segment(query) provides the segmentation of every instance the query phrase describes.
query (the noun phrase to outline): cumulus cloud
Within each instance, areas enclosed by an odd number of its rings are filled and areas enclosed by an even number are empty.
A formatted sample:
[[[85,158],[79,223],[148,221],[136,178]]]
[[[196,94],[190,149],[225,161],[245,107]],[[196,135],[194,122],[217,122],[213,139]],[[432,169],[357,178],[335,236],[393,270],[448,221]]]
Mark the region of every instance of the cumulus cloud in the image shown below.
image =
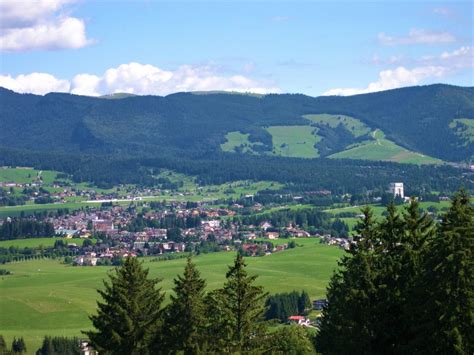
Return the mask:
[[[399,45],[429,44],[430,45],[451,43],[456,41],[456,38],[451,33],[447,32],[437,32],[429,31],[421,29],[411,29],[408,34],[409,35],[399,37],[395,36],[391,36],[384,33],[383,32],[378,34],[378,39],[381,44],[390,46]]]
[[[66,16],[62,10],[65,5],[74,2],[74,0],[38,0],[33,4],[27,1],[5,0],[0,1],[0,11],[2,14],[0,28],[0,49],[7,52],[37,50],[52,50],[70,48],[80,48],[93,43],[87,38],[84,21],[74,17]]]
[[[227,76],[219,74],[210,66],[197,66],[183,65],[173,71],[169,70],[164,70],[152,65],[132,62],[108,69],[101,76],[85,73],[76,75],[71,81],[56,79],[53,75],[42,73],[35,73],[27,75],[21,75],[14,78],[10,76],[0,76],[0,86],[19,92],[27,92],[42,94],[53,91],[68,92],[80,95],[96,96],[117,93],[130,93],[140,95],[165,95],[176,92],[203,91],[215,90],[258,93],[263,94],[280,92],[279,88],[269,83],[263,82],[241,75],[233,75]]]
[[[9,75],[0,75],[0,86],[21,93],[30,93],[42,95],[51,92],[69,92],[70,88],[70,84],[68,80],[58,79],[51,75],[46,73],[35,73],[13,77]]]
[[[368,93],[392,89],[408,86],[416,85],[425,80],[431,78],[439,78],[443,76],[447,73],[448,69],[441,66],[435,66],[417,67],[412,69],[408,69],[402,66],[392,70],[385,70],[380,72],[378,80],[371,83],[365,88],[339,88],[331,89],[323,93],[323,95],[336,95],[345,96]]]

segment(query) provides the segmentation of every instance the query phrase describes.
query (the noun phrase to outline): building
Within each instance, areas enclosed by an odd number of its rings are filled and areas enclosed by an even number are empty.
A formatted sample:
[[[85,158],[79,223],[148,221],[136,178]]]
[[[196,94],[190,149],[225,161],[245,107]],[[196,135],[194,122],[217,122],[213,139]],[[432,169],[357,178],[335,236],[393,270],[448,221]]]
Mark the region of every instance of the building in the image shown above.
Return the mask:
[[[389,188],[389,192],[394,195],[393,196],[394,198],[398,196],[403,199],[404,197],[404,184],[401,182],[397,182],[395,183],[390,183]]]

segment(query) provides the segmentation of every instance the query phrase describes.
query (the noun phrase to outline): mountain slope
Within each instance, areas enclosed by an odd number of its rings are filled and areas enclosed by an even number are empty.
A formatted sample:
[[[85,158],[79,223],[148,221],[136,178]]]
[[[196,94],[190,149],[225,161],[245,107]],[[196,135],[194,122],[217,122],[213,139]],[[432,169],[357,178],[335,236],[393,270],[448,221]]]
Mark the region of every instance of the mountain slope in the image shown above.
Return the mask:
[[[219,152],[226,143],[226,135],[231,132],[240,132],[249,143],[249,147],[240,151],[258,154],[274,154],[273,133],[286,134],[285,128],[274,129],[270,127],[290,127],[305,126],[312,127],[314,139],[309,136],[301,142],[296,138],[295,144],[306,144],[307,157],[320,156],[329,156],[343,151],[352,144],[360,143],[368,133],[357,135],[351,132],[351,125],[323,126],[323,122],[312,122],[306,115],[330,114],[347,116],[361,123],[365,130],[371,132],[377,129],[383,131],[387,139],[404,148],[440,159],[455,161],[470,159],[474,149],[474,141],[466,137],[472,130],[464,129],[461,133],[453,127],[453,120],[467,120],[467,127],[474,117],[474,89],[444,85],[429,85],[347,97],[313,97],[292,94],[259,96],[218,93],[199,94],[179,93],[164,97],[150,96],[117,97],[113,100],[62,94],[50,94],[43,96],[16,93],[0,88],[0,146],[29,150],[115,154],[144,157],[177,154],[200,156]],[[285,153],[286,147],[281,143],[278,150]],[[313,145],[317,153],[311,153],[308,145]]]

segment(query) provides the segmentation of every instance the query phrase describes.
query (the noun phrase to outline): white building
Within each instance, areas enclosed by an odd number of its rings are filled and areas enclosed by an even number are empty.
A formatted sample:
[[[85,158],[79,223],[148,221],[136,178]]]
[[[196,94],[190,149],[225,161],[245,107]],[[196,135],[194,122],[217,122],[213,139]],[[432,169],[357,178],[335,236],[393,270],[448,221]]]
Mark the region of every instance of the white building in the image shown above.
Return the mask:
[[[404,198],[404,184],[401,182],[397,182],[395,183],[390,183],[389,188],[389,192],[392,193],[394,198],[398,196],[402,198]]]

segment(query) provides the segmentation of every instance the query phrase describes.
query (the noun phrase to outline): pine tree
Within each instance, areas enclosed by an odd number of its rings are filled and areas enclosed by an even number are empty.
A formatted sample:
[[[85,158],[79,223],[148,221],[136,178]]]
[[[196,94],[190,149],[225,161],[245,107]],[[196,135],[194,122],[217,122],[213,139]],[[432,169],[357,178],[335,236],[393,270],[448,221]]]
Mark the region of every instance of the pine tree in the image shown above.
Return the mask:
[[[307,311],[311,309],[311,301],[309,295],[306,291],[303,290],[300,295],[298,301],[298,313],[301,315],[305,314]]]
[[[14,338],[12,342],[12,344],[11,349],[13,353],[20,354],[26,353],[27,349],[26,350],[26,345],[22,336],[18,339]]]
[[[209,343],[213,345],[213,351],[224,352],[241,352],[256,351],[264,345],[262,341],[266,333],[266,325],[263,319],[265,311],[265,307],[264,302],[267,295],[261,286],[254,286],[256,276],[248,276],[245,269],[246,265],[242,256],[238,253],[233,266],[230,266],[226,276],[226,281],[223,288],[210,293],[207,298],[209,319],[208,330],[210,341]]]
[[[335,273],[331,279],[327,292],[328,305],[323,309],[320,328],[316,340],[316,345],[319,351],[325,354],[361,353],[372,353],[375,329],[379,326],[374,322],[372,312],[376,291],[375,281],[376,273],[375,266],[374,247],[379,245],[379,234],[371,208],[366,207],[362,210],[364,217],[355,228],[358,233],[357,243],[352,245],[349,250],[349,255],[344,256],[339,263],[339,271]]]
[[[89,338],[93,347],[100,352],[104,352],[112,354],[148,354],[150,343],[159,331],[162,318],[162,311],[161,306],[164,296],[160,289],[155,289],[156,284],[161,280],[148,278],[148,269],[144,269],[138,259],[129,257],[122,266],[115,269],[115,274],[109,274],[110,282],[104,281],[105,290],[98,291],[104,302],[98,302],[98,314],[89,317],[97,331],[90,331],[84,332]]]
[[[204,331],[206,322],[205,309],[205,300],[204,302],[206,282],[200,276],[200,274],[190,257],[188,257],[183,276],[178,276],[174,281],[174,295],[170,295],[171,303],[166,311],[166,317],[165,326],[167,337],[170,341],[169,348],[174,351],[183,351],[187,354],[194,354],[199,353],[203,346]]]
[[[426,341],[419,346],[431,349],[431,353],[460,354],[474,354],[474,209],[471,204],[470,197],[464,189],[454,196],[451,207],[443,217],[439,232],[431,238],[429,247],[427,250],[424,268],[426,275],[423,287],[426,292],[425,312],[421,322],[422,333],[420,338]]]

